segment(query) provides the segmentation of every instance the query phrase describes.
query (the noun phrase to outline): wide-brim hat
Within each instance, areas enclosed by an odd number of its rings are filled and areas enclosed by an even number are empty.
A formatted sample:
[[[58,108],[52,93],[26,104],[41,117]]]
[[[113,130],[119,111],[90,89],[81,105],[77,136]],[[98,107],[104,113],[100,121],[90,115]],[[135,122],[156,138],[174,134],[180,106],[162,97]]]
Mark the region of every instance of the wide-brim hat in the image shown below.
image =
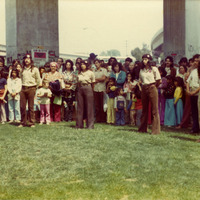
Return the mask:
[[[95,59],[98,55],[93,54],[95,53],[90,53],[89,58],[91,59]]]

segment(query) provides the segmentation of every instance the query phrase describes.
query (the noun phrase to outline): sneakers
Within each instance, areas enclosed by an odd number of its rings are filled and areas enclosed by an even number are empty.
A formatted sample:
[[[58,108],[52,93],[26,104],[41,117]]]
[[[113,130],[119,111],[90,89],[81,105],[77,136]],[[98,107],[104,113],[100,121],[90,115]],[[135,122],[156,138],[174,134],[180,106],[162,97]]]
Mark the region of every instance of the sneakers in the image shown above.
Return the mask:
[[[1,124],[5,124],[5,122],[1,122]]]
[[[36,126],[34,125],[29,126],[32,128],[33,128]]]
[[[22,121],[19,120],[15,120],[16,123],[20,123]]]
[[[40,122],[39,125],[43,125],[43,122]]]
[[[14,121],[15,120],[11,120],[7,123],[13,123]]]
[[[46,125],[50,125],[50,122],[47,122]]]

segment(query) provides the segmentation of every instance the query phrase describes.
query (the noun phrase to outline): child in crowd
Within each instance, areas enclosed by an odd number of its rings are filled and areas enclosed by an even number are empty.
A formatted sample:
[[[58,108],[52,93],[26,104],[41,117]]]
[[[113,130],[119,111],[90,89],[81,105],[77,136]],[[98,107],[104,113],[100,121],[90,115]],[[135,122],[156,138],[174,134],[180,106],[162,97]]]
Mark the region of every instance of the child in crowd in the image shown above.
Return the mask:
[[[43,80],[42,84],[42,88],[39,89],[37,93],[37,97],[40,97],[40,125],[42,125],[45,121],[46,119],[46,124],[49,125],[51,120],[50,119],[50,98],[52,95],[50,88],[49,90],[49,85],[48,81]]]
[[[5,124],[6,120],[7,122],[6,114],[5,105],[6,101],[5,98],[7,91],[7,81],[4,77],[3,74],[4,76],[2,69],[0,72],[0,111],[1,123],[4,124]]]
[[[130,110],[130,125],[134,125],[132,126],[136,125],[136,121],[135,117],[136,113],[135,108],[135,104],[137,100],[137,99],[134,92],[132,93],[131,94],[131,99],[128,105],[127,110]]]
[[[114,107],[116,111],[116,123],[114,124],[119,125],[125,125],[125,120],[126,104],[126,100],[124,96],[123,97],[124,93],[122,88],[118,88],[116,91],[117,96],[115,97],[114,102]]]
[[[183,102],[182,100],[184,88],[184,82],[182,78],[180,77],[175,77],[174,84],[176,88],[174,94],[174,103],[175,107],[176,119],[176,125],[179,125],[181,122],[183,115]]]
[[[128,105],[131,100],[131,93],[134,89],[137,83],[136,79],[134,82],[131,74],[132,73],[127,73],[125,82],[123,86],[124,92],[126,95],[126,104]],[[125,115],[125,120],[126,124],[129,124],[130,122],[130,113],[128,110],[127,113]]]
[[[19,71],[17,69],[13,69],[11,72],[11,77],[7,79],[8,95],[8,99],[9,117],[9,123],[12,123],[14,120],[15,118],[15,122],[20,123],[21,118],[20,107],[20,92],[22,87],[22,83],[20,78],[19,77]]]
[[[166,76],[167,82],[167,87],[164,92],[165,93],[163,93],[166,99],[165,106],[165,110],[164,125],[169,126],[167,127],[175,126],[176,124],[176,119],[174,103],[174,93],[175,89],[174,80],[172,76],[171,75],[167,75],[169,76]]]
[[[141,123],[142,110],[143,106],[142,108],[141,92],[142,91],[141,84],[139,83],[137,83],[135,90],[135,94],[137,101],[135,103],[136,121],[136,126],[139,127]]]
[[[114,124],[115,122],[115,116],[114,101],[115,96],[116,84],[116,79],[114,78],[109,78],[109,80],[107,84],[106,90],[107,96],[108,94],[107,107],[107,123],[110,124]]]
[[[142,108],[141,93],[142,89],[140,84],[138,82],[134,91],[134,93],[132,93],[132,101],[130,101],[130,102],[127,109],[130,109],[130,115],[131,125],[135,125],[139,127],[141,123]]]

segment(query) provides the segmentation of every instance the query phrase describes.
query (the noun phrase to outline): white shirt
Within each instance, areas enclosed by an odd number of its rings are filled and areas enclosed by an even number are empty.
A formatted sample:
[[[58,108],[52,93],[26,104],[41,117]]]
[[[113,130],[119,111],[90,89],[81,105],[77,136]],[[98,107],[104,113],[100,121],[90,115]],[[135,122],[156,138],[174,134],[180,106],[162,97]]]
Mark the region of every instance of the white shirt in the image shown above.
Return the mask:
[[[186,82],[189,83],[190,90],[193,91],[197,89],[198,87],[199,89],[199,82],[198,71],[196,68],[192,70]]]
[[[158,67],[151,67],[153,68],[145,69],[145,68],[140,70],[139,77],[142,82],[143,85],[154,83],[156,83],[154,82],[161,79],[161,78],[160,74],[157,68]]]
[[[8,96],[8,100],[14,99],[13,98],[11,95],[11,93],[18,93],[14,98],[15,100],[19,100],[20,98],[19,92],[21,91],[22,86],[22,82],[20,78],[12,79],[14,78],[8,78],[7,83],[8,93],[9,91]]]
[[[94,91],[97,92],[105,92],[106,90],[106,82],[105,81],[101,82],[95,83],[94,87]],[[100,70],[97,70],[97,68],[94,72],[95,76],[95,79],[102,78],[103,76],[107,76],[107,70],[104,68],[100,68]]]
[[[37,90],[37,96],[39,94],[40,95],[44,95],[46,92],[48,96],[50,96],[52,93],[50,89],[48,88],[43,88],[43,87]],[[40,104],[50,104],[50,97],[43,97],[39,97],[40,101]]]

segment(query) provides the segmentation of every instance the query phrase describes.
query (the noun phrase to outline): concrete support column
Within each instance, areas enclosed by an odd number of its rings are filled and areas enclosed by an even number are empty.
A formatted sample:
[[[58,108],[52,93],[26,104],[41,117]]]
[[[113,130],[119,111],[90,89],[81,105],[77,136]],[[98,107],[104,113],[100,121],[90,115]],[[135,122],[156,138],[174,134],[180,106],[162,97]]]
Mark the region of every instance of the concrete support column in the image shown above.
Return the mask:
[[[57,58],[59,55],[59,48],[58,25],[58,0],[6,0],[6,39],[7,53],[8,63],[17,58],[22,59],[25,53],[30,53],[32,49],[38,49],[51,51],[51,56],[55,55]]]
[[[163,3],[164,9],[164,36],[164,53],[165,57],[169,55],[174,55],[175,61],[177,61],[183,56],[185,56],[185,41],[186,37],[185,32],[185,0],[164,0],[164,5]]]

